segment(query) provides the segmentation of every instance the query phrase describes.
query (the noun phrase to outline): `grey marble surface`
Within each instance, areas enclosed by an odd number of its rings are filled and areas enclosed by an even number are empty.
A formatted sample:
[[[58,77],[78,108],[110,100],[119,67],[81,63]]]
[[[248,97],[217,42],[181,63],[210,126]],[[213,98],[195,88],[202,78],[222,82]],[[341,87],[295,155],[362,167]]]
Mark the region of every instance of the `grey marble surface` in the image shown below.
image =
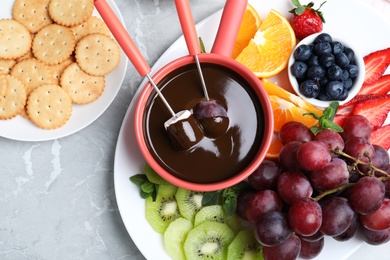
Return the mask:
[[[114,153],[118,134],[127,109],[134,94],[142,79],[130,63],[124,81],[118,95],[105,113],[89,126],[77,133],[60,139],[42,142],[23,142],[0,138],[0,259],[12,260],[17,259],[41,260],[62,259],[92,259],[96,260],[115,259],[145,259],[132,241],[124,226],[116,203],[113,177]],[[121,11],[127,28],[148,62],[152,66],[169,46],[182,34],[177,20],[176,11],[172,0],[114,0]],[[225,0],[190,0],[196,23],[223,7]],[[365,246],[349,259],[371,259],[373,252],[378,252],[377,248]],[[375,259],[390,259],[390,245],[381,249],[383,253]]]

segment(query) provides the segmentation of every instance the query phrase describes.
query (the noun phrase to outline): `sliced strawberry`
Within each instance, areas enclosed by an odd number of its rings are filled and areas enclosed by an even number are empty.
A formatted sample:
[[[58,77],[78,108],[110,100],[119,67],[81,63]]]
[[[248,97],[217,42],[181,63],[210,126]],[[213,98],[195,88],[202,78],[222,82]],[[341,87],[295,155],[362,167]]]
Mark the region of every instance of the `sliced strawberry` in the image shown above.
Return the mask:
[[[368,94],[372,93],[385,95],[386,94],[389,92],[390,92],[390,74],[389,74],[381,76],[378,80],[370,84],[363,84],[363,85],[358,94],[361,95]]]
[[[365,75],[364,84],[370,84],[374,82],[380,78],[386,70],[387,68],[390,64],[390,48],[380,50],[373,52],[369,54],[364,57],[365,69]]]
[[[351,116],[355,105],[363,101],[371,99],[375,99],[383,96],[384,95],[370,94],[365,94],[363,95],[358,95],[346,103],[339,106],[338,110],[336,114],[336,115]]]
[[[344,122],[348,117],[349,116],[342,115],[338,115],[336,114],[333,120],[333,122],[337,124],[342,127],[344,123]]]
[[[385,125],[387,126],[383,126],[371,132],[370,143],[373,144],[379,145],[388,150],[390,149],[390,125]]]
[[[356,104],[353,110],[352,114],[356,115],[357,114],[365,116],[369,121],[371,125],[373,130],[374,130],[382,126],[386,119],[390,110],[390,95],[384,95],[384,96],[372,99],[365,100]]]

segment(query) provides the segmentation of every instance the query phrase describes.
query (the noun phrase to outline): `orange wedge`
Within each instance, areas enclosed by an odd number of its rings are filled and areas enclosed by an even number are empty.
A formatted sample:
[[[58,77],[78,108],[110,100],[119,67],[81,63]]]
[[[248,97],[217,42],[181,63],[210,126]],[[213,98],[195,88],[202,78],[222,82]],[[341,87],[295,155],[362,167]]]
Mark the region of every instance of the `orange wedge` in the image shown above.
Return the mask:
[[[279,137],[277,133],[274,133],[272,137],[271,143],[269,148],[266,154],[266,158],[270,159],[274,159],[278,158],[280,152],[283,146]]]
[[[266,91],[267,91],[268,95],[275,95],[281,98],[291,102],[297,106],[302,108],[310,112],[314,112],[315,113],[319,116],[321,116],[323,111],[315,106],[306,101],[300,97],[290,92],[279,86],[273,82],[267,79],[261,79],[262,83]]]
[[[296,44],[296,40],[294,32],[289,22],[285,17],[275,10],[271,10],[260,26],[254,37],[250,41],[249,43],[238,56],[236,60],[250,69],[258,77],[263,78],[267,78],[275,75],[284,69],[287,65],[289,57]]]
[[[261,19],[258,14],[256,10],[249,4],[247,4],[247,7],[242,20],[233,50],[232,57],[234,60],[248,44],[251,39],[252,39],[259,28],[261,23]]]

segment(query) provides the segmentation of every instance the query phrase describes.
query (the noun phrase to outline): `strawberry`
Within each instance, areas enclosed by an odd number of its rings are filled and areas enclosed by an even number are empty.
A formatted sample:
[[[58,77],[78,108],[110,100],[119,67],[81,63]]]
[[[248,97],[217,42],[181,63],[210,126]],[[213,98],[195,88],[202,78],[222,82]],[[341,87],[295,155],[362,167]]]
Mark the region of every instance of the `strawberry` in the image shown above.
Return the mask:
[[[352,115],[353,110],[355,105],[360,102],[371,99],[375,99],[381,97],[382,97],[382,95],[372,94],[366,94],[364,95],[358,95],[346,103],[339,106],[336,115],[341,116],[348,116]]]
[[[384,73],[389,65],[390,65],[390,48],[386,48],[388,49],[384,49],[373,52],[369,54],[364,57],[365,69],[365,75],[364,84],[371,84],[378,80]]]
[[[321,11],[318,11],[325,2],[322,3],[318,9],[313,9],[314,3],[312,2],[306,5],[301,5],[299,0],[292,0],[292,3],[297,7],[289,11],[289,12],[294,14],[290,20],[290,23],[295,33],[296,39],[300,40],[312,34],[317,33],[322,31],[323,27],[323,23],[325,23],[325,20]]]
[[[358,94],[361,95],[373,93],[378,94],[384,95],[388,93],[390,90],[390,74],[389,74],[381,76],[378,80],[377,80],[370,84],[363,84]]]
[[[356,115],[356,114],[365,116],[369,121],[373,130],[377,129],[382,126],[386,119],[390,110],[390,94],[384,95],[380,97],[366,100],[356,103],[353,110],[352,114]]]
[[[370,143],[373,144],[379,145],[388,150],[390,149],[390,125],[385,125],[387,126],[383,126],[371,132]]]

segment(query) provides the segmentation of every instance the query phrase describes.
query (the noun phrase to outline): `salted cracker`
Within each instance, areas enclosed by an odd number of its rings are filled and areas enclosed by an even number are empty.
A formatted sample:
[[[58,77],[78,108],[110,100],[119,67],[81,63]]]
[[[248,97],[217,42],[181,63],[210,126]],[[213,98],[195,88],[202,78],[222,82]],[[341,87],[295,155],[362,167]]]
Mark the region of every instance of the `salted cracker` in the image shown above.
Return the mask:
[[[30,58],[17,62],[11,70],[10,74],[15,77],[19,79],[25,86],[27,94],[28,94],[35,88],[41,85],[46,84],[54,84],[58,82],[58,80],[55,76],[54,71],[47,65],[40,61],[35,58]]]
[[[83,23],[82,24],[71,27],[71,31],[72,30],[75,37],[76,41],[77,42],[85,36],[94,33],[101,33],[108,36],[111,36],[111,33],[107,26],[102,19],[99,18],[95,16],[91,16],[88,20]]]
[[[48,7],[50,0],[15,0],[12,10],[12,17],[18,21],[26,27],[31,33],[35,33],[45,26],[53,23],[52,19],[51,19],[48,11]]]
[[[108,36],[98,33],[94,33],[86,36],[79,41],[76,46],[75,54],[76,60],[82,70],[91,75],[98,76],[102,76],[106,75],[115,69],[119,62],[120,58],[120,51],[118,46],[116,42]]]
[[[0,58],[5,59],[16,59],[24,55],[28,52],[31,47],[31,43],[32,41],[30,32],[22,24],[15,20],[11,19],[0,19]]]
[[[74,26],[80,24],[84,22],[91,16],[94,9],[94,0],[51,0],[49,4],[49,14],[52,19],[57,23],[61,25],[68,26]]]
[[[16,61],[11,59],[0,59],[0,74],[9,74],[11,69],[16,63]]]
[[[7,83],[7,87],[4,95],[0,97],[0,119],[4,120],[5,119],[9,119],[13,118],[20,113],[20,112],[24,107],[26,103],[26,92],[24,86],[22,82],[16,78],[10,75],[5,75]]]
[[[104,76],[93,76],[86,73],[80,68],[76,62],[74,62],[65,69],[61,76],[60,83],[61,87],[66,90],[74,103],[79,104],[85,104],[90,103],[94,101],[100,97],[104,90],[105,84],[105,80]]]
[[[57,80],[57,84],[61,83],[60,82],[60,79],[61,75],[65,69],[67,67],[74,62],[73,61],[71,58],[68,58],[68,59],[56,65],[53,65],[49,66],[53,72],[54,74],[54,76]]]
[[[32,46],[32,50],[35,57],[49,65],[58,64],[69,58],[74,50],[75,46],[75,39],[72,31],[67,27],[56,24],[51,24],[38,31],[33,40]]]
[[[36,125],[41,128],[46,129],[55,129],[60,127],[64,125],[69,119],[72,113],[72,102],[67,92],[58,85],[54,84],[49,84],[47,85],[43,85],[36,88],[32,91],[28,97],[27,102],[26,108],[28,115],[29,119]]]
[[[4,95],[6,92],[7,86],[8,84],[5,76],[7,75],[5,74],[1,74],[0,72],[0,99],[4,97]]]

